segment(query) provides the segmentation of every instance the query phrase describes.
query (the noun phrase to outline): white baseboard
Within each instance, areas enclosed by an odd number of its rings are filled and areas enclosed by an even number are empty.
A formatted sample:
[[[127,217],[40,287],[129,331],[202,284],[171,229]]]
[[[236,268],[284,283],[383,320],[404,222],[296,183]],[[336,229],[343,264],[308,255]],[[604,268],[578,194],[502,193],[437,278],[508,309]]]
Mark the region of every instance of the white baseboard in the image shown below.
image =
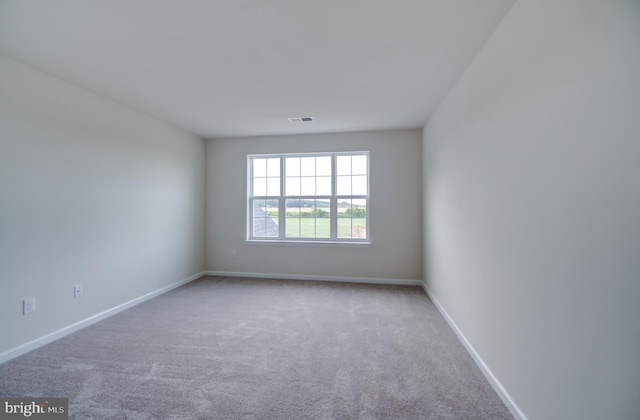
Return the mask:
[[[503,402],[509,410],[516,420],[528,420],[525,415],[515,402],[510,395],[491,371],[486,364],[449,315],[444,308],[430,291],[424,282],[420,282],[423,288],[431,300],[465,347],[472,357],[479,368]]]
[[[219,271],[207,271],[203,274],[214,276],[262,278],[275,279],[298,280],[308,280],[323,281],[379,284],[402,285],[423,286],[423,282],[420,280],[398,279],[382,278],[358,277],[332,276],[306,275],[293,274],[261,273],[241,272]]]
[[[94,315],[41,337],[0,354],[0,363],[3,363],[72,333],[97,322],[167,292],[190,282],[205,275],[204,271],[191,276],[124,303]]]

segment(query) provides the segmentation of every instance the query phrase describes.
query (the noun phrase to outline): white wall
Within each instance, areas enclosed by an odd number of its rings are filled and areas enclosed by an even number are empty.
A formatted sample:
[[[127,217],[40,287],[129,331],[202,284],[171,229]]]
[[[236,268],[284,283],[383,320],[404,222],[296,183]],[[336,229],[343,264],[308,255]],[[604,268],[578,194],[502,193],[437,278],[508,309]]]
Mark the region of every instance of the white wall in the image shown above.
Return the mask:
[[[424,128],[425,242],[425,274],[428,287],[524,413],[531,419],[638,419],[640,403],[640,1],[563,0],[519,0]]]
[[[0,56],[0,354],[103,311],[202,271],[204,260],[204,140],[13,61]],[[22,300],[30,295],[37,298],[37,312],[22,316]],[[84,285],[84,297],[73,299],[73,284]]]
[[[422,276],[422,238],[421,137],[420,130],[400,130],[392,131],[258,137],[207,140],[207,270],[228,272],[322,276],[420,280]],[[324,152],[370,150],[370,220],[373,245],[369,247],[355,246],[328,246],[289,244],[246,244],[247,155],[258,153]],[[231,250],[237,250],[237,258],[231,258]]]

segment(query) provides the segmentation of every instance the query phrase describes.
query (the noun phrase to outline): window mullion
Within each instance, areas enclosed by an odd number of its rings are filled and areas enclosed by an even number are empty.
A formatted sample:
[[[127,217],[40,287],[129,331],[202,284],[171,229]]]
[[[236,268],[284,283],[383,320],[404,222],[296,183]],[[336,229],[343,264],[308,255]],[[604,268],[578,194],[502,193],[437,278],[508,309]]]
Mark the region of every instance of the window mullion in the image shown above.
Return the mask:
[[[279,204],[279,239],[284,239],[285,237],[285,225],[286,221],[285,214],[286,209],[285,206],[285,201],[283,197],[282,196],[278,198]]]
[[[285,166],[285,160],[283,156],[280,156],[280,186],[279,209],[279,239],[285,239],[286,235],[286,215],[285,194],[286,179]]]
[[[248,158],[248,169],[247,174],[249,182],[248,201],[248,209],[247,214],[249,223],[248,228],[248,238],[253,239],[254,237],[254,223],[253,208],[254,204],[253,189],[253,157]]]
[[[337,200],[335,196],[332,196],[330,200],[330,238],[334,241],[337,237]]]
[[[338,209],[336,196],[337,192],[337,177],[336,173],[337,171],[336,158],[337,160],[336,154],[333,154],[331,161],[331,189],[330,212],[330,236],[331,240],[336,240],[338,235],[337,234],[338,215],[337,212]]]
[[[246,219],[247,223],[246,230],[246,237],[249,239],[253,239],[253,228],[254,224],[253,219],[253,197],[247,197],[246,203],[247,207]]]

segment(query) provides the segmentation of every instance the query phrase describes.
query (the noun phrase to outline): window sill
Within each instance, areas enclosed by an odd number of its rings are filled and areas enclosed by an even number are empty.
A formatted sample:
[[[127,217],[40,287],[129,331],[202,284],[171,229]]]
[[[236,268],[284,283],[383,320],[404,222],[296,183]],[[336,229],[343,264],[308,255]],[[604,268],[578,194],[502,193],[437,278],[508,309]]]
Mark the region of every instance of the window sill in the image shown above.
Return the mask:
[[[314,240],[316,241],[294,240],[245,240],[245,244],[250,245],[285,245],[298,246],[302,245],[304,246],[308,245],[315,246],[326,246],[349,247],[370,247],[373,245],[371,241],[360,241],[356,242],[338,241],[322,241]]]

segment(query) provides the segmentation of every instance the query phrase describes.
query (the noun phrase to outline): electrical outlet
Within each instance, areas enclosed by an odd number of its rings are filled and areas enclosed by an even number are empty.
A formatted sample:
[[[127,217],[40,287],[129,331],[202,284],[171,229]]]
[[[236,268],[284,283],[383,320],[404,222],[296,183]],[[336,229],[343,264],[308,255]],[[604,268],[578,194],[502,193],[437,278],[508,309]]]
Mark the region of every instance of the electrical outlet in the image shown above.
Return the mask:
[[[36,302],[35,297],[31,297],[23,300],[23,315],[25,315],[36,311]]]
[[[232,250],[231,252],[231,256],[232,258],[236,258],[237,256],[237,252],[236,250]]]
[[[79,284],[74,286],[74,298],[78,298],[82,296],[82,285]]]

